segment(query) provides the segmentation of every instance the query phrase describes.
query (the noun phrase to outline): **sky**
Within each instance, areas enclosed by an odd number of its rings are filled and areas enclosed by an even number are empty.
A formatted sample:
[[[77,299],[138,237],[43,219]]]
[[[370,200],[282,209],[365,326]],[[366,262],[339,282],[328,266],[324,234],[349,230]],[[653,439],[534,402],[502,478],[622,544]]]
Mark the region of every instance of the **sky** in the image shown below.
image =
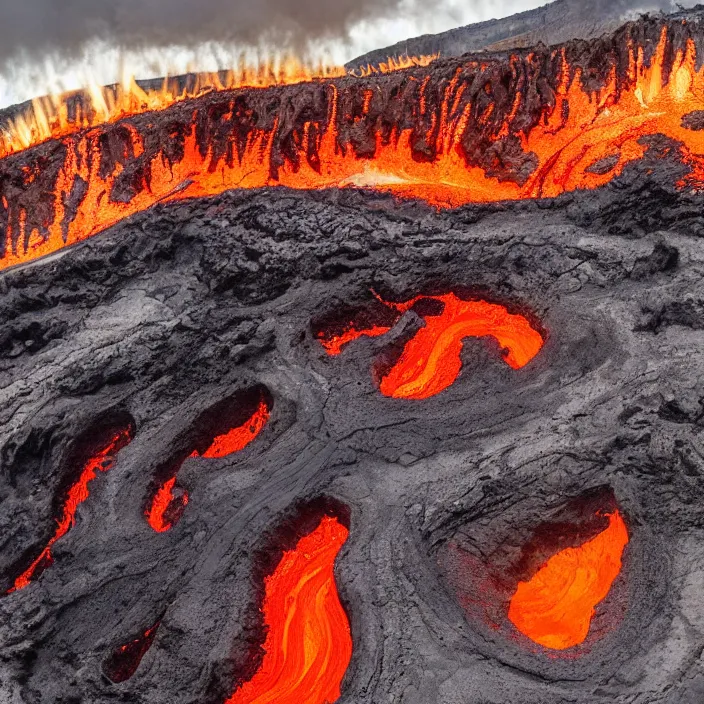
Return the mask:
[[[11,2],[13,7],[28,7],[27,16],[17,17],[17,27],[11,45],[15,54],[5,58],[0,65],[0,108],[43,95],[59,93],[92,84],[105,85],[119,81],[129,74],[139,79],[179,74],[191,71],[211,71],[231,67],[243,52],[255,64],[260,56],[272,53],[272,49],[262,48],[256,49],[244,41],[229,40],[206,41],[207,32],[189,40],[188,45],[168,45],[160,35],[152,48],[123,47],[120,41],[106,38],[79,41],[72,36],[59,51],[50,45],[53,38],[51,21],[42,11],[42,3],[49,3],[46,7],[80,8],[81,3],[99,3],[103,0],[68,0],[67,4],[52,0],[0,0],[0,5]],[[502,2],[487,0],[387,0],[381,7],[388,7],[388,11],[376,9],[377,15],[372,19],[351,21],[352,14],[328,20],[334,28],[328,33],[335,35],[344,22],[346,36],[334,36],[315,40],[307,51],[295,50],[298,54],[308,53],[311,59],[339,65],[371,50],[422,34],[441,32],[458,26],[506,16],[546,4],[545,0],[506,0]],[[28,47],[22,46],[22,26],[27,27],[33,43]],[[297,0],[308,14],[315,14],[315,2]],[[289,0],[245,0],[249,4],[285,3]],[[42,22],[35,28],[32,15],[33,4]],[[199,5],[203,0],[180,0],[181,4]],[[8,38],[14,35],[5,21],[7,36],[3,45],[8,47]],[[211,4],[237,0],[207,0]],[[148,0],[153,3],[169,2],[173,0]],[[302,31],[306,31],[307,23],[301,22]],[[253,33],[258,25],[252,20]],[[340,0],[326,0],[335,4]],[[84,9],[80,17],[87,17]]]

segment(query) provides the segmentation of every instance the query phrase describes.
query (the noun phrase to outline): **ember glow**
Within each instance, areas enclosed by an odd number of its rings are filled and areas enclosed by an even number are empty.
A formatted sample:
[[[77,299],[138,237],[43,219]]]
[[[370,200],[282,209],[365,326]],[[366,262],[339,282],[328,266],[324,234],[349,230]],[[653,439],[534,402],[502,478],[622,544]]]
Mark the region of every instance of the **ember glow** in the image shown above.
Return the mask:
[[[324,517],[316,530],[300,540],[295,549],[285,553],[273,574],[265,580],[265,596],[262,610],[267,633],[263,648],[265,653],[261,667],[251,680],[241,685],[225,704],[331,704],[339,699],[341,683],[351,659],[352,643],[348,619],[339,599],[334,574],[334,562],[348,535],[348,530],[334,518]]]
[[[233,428],[226,433],[213,438],[208,448],[201,454],[196,450],[190,453],[189,458],[223,458],[242,450],[258,436],[268,421],[270,414],[269,407],[265,400],[261,399],[257,408],[249,419],[239,426]],[[180,518],[189,501],[189,496],[187,490],[181,489],[177,494],[175,491],[178,471],[181,465],[176,466],[174,474],[161,484],[154,494],[145,512],[146,520],[155,532],[165,532],[171,529]]]
[[[418,297],[403,303],[385,303],[397,310],[400,315],[409,310],[420,300],[425,298],[443,304],[442,312],[436,315],[423,314],[424,325],[405,346],[400,358],[382,378],[379,388],[384,395],[395,398],[424,399],[436,395],[454,383],[460,372],[463,340],[468,337],[493,337],[504,351],[503,360],[514,369],[522,368],[537,355],[544,343],[542,336],[523,315],[509,313],[504,306],[483,301],[464,301],[452,293],[443,295]],[[372,326],[366,330],[351,327],[343,333],[327,337],[320,332],[321,342],[329,355],[339,355],[342,346],[364,335],[377,336],[390,331],[388,327]]]
[[[701,108],[704,98],[704,70],[693,37],[676,46],[682,25],[663,25],[653,56],[646,60],[645,45],[625,31],[618,37],[627,47],[627,62],[614,63],[600,90],[588,90],[583,84],[583,68],[569,63],[565,48],[555,48],[540,66],[555,75],[549,101],[534,114],[523,111],[524,92],[540,78],[534,54],[511,56],[513,107],[500,109],[489,82],[478,93],[473,88],[488,71],[490,58],[460,60],[450,78],[432,66],[406,68],[394,99],[384,95],[377,83],[393,76],[309,80],[292,88],[271,87],[272,102],[256,103],[256,90],[218,92],[197,101],[181,101],[171,107],[171,133],[155,138],[160,111],[66,134],[52,149],[62,166],[47,172],[46,159],[32,149],[14,157],[0,184],[0,231],[4,225],[2,268],[33,260],[79,242],[155,204],[218,194],[230,189],[248,189],[278,185],[304,190],[359,186],[425,201],[437,207],[455,207],[470,203],[554,197],[570,191],[603,187],[648,151],[644,138],[661,133],[672,140],[674,152],[692,172],[678,185],[700,188],[704,182],[704,131],[688,126],[685,117]],[[504,150],[517,153],[526,175],[502,175]],[[296,114],[316,116],[292,122],[286,107],[264,115],[265,105],[279,105],[281,100]],[[366,134],[362,148],[351,141],[351,135]],[[140,110],[133,107],[118,110],[111,119]],[[291,102],[284,91],[296,89],[296,101]]]
[[[242,450],[257,437],[268,421],[270,414],[267,403],[262,399],[257,409],[251,417],[242,425],[214,438],[209,448],[201,455],[195,450],[190,457],[223,458],[229,455]]]
[[[13,586],[7,593],[11,593],[27,586],[52,564],[51,548],[58,540],[66,534],[75,523],[77,509],[89,496],[89,485],[97,476],[97,472],[106,472],[112,467],[116,453],[132,440],[132,429],[128,427],[115,432],[108,443],[87,461],[77,481],[72,485],[68,491],[61,515],[57,522],[57,527],[55,533],[36,559],[31,564],[15,581]]]
[[[549,559],[528,582],[520,582],[510,604],[508,614],[509,619],[522,634],[544,647],[557,650],[564,650],[583,643],[587,637],[595,608],[608,594],[614,581],[621,572],[623,550],[629,541],[627,529],[619,511],[614,511],[608,518],[610,523],[604,531],[591,540],[576,548],[566,548]]]
[[[125,681],[133,676],[140,664],[142,659],[151,646],[161,622],[157,622],[138,637],[116,648],[106,660],[103,665],[103,672],[112,682],[117,683]]]

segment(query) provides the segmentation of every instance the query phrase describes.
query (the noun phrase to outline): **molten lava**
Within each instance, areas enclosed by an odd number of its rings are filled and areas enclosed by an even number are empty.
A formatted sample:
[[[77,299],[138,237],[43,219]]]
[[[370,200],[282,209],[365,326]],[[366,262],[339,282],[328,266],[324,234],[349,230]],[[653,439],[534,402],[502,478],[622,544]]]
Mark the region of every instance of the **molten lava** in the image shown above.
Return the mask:
[[[388,332],[391,328],[383,326],[373,326],[363,329],[358,329],[352,325],[338,335],[327,336],[324,332],[318,333],[318,338],[329,356],[338,356],[345,345],[364,336],[371,337],[375,337],[383,335]]]
[[[242,684],[225,704],[331,704],[339,699],[341,683],[351,659],[352,643],[348,619],[339,599],[334,574],[334,562],[348,535],[348,530],[335,519],[325,516],[315,531],[300,540],[294,550],[285,552],[274,573],[265,580],[265,596],[262,610],[267,631],[262,665],[252,679]]]
[[[154,531],[162,533],[170,530],[179,519],[188,503],[189,499],[188,491],[182,490],[180,494],[174,493],[176,481],[175,475],[159,486],[146,513],[147,521]]]
[[[258,436],[268,421],[270,415],[269,406],[265,400],[261,399],[257,408],[247,421],[223,434],[213,438],[209,446],[202,454],[195,450],[187,456],[191,458],[223,458],[242,450]],[[176,494],[176,476],[182,462],[177,465],[172,476],[159,486],[145,512],[146,519],[150,526],[157,532],[165,532],[171,529],[180,518],[189,500],[188,492],[182,489]]]
[[[142,88],[132,76],[114,87],[91,86],[84,92],[34,99],[26,111],[0,126],[0,159],[51,139],[56,139],[99,125],[116,122],[125,117],[165,109],[176,103],[201,96],[210,92],[249,88],[264,88],[344,77],[347,73],[343,67],[320,64],[316,67],[308,66],[290,57],[283,61],[267,61],[255,67],[247,64],[226,71],[197,74],[182,87],[178,78],[165,78],[160,89]],[[440,56],[435,54],[416,57],[403,56],[389,59],[378,66],[361,67],[351,75],[365,76],[388,73],[416,66],[427,66]]]
[[[33,260],[81,241],[158,203],[219,194],[229,189],[248,189],[277,185],[306,190],[339,187],[364,187],[422,200],[441,208],[471,203],[554,197],[569,191],[602,187],[647,152],[647,136],[664,134],[691,173],[679,184],[704,188],[704,132],[684,118],[700,110],[704,99],[704,69],[699,44],[704,40],[696,23],[664,22],[620,30],[606,56],[592,56],[586,67],[579,64],[581,54],[567,45],[539,53],[518,53],[506,59],[483,57],[458,60],[453,74],[440,62],[408,69],[388,92],[381,89],[394,76],[334,79],[287,88],[274,87],[268,102],[261,91],[229,91],[174,105],[168,117],[155,113],[70,133],[54,144],[50,160],[42,150],[30,150],[5,166],[0,185],[1,268]],[[134,114],[149,102],[140,97],[126,112]],[[607,52],[601,39],[589,45],[594,52]],[[108,117],[113,120],[126,111],[121,109]],[[505,78],[492,83],[494,73]]]
[[[583,643],[587,637],[596,606],[607,596],[614,581],[621,571],[623,550],[629,541],[627,529],[619,512],[615,511],[608,517],[609,525],[603,532],[579,547],[564,549],[549,559],[528,582],[520,582],[511,600],[508,612],[509,619],[522,634],[544,647],[557,650],[563,650]]]
[[[12,588],[8,590],[8,594],[26,587],[48,567],[54,562],[51,553],[52,546],[69,531],[74,524],[78,507],[89,497],[89,485],[97,476],[97,471],[106,472],[112,467],[116,454],[132,440],[132,429],[128,427],[115,432],[107,444],[87,461],[77,481],[72,485],[68,491],[61,515],[57,522],[56,531],[39,555],[23,573],[16,579]]]
[[[451,293],[443,296],[429,297],[444,303],[444,308],[441,315],[424,315],[425,324],[406,345],[399,359],[381,381],[380,390],[384,395],[396,398],[423,399],[436,395],[451,385],[456,379],[461,369],[460,355],[464,338],[490,336],[496,339],[504,351],[503,356],[505,362],[514,369],[521,368],[534,358],[543,346],[543,338],[522,315],[510,314],[503,306],[482,301],[463,301]]]
[[[123,682],[132,677],[136,671],[142,659],[151,646],[153,642],[160,624],[160,621],[144,631],[145,632],[138,637],[116,648],[110,655],[103,664],[103,671],[110,680],[115,683]]]
[[[196,450],[189,456],[208,458],[223,458],[229,455],[242,450],[257,437],[268,421],[270,414],[268,404],[262,399],[258,407],[251,417],[242,425],[234,428],[224,434],[215,437],[207,450],[200,455]]]
[[[405,346],[399,359],[381,380],[380,389],[384,395],[395,398],[424,399],[435,395],[447,388],[455,381],[461,369],[460,355],[464,338],[492,336],[504,350],[503,360],[514,369],[522,368],[537,355],[544,343],[542,336],[522,315],[509,313],[503,306],[482,301],[465,301],[451,294],[418,297],[404,303],[385,303],[401,313],[411,309],[419,300],[428,299],[442,304],[442,313],[422,315],[425,324]],[[329,355],[338,355],[344,345],[364,335],[375,336],[385,334],[391,328],[380,326],[371,326],[367,329],[350,328],[340,334],[328,336],[321,332],[318,336]]]

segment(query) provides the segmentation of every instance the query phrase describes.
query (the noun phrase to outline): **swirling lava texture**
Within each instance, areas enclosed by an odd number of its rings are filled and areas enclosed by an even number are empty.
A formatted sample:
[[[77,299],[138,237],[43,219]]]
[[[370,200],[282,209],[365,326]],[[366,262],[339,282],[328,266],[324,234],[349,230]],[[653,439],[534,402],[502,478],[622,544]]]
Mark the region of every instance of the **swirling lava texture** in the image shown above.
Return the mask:
[[[39,573],[53,562],[51,551],[52,546],[69,531],[75,522],[77,508],[89,497],[89,484],[98,476],[97,472],[106,472],[112,467],[116,453],[132,440],[132,429],[128,427],[115,432],[107,444],[100,450],[90,457],[83,468],[77,481],[70,487],[54,534],[38,556],[23,573],[16,578],[12,588],[8,590],[8,594],[28,586]]]
[[[510,620],[522,634],[544,647],[557,650],[564,650],[583,643],[587,637],[595,608],[608,594],[614,581],[621,571],[623,550],[629,541],[627,528],[619,512],[615,510],[609,517],[609,526],[593,539],[576,548],[566,548],[549,559],[528,582],[520,582],[510,604],[508,614]]]
[[[505,349],[504,361],[515,370],[521,368],[534,358],[543,346],[543,338],[530,324],[524,316],[511,314],[503,306],[482,301],[464,301],[451,293],[441,296],[429,297],[445,304],[441,315],[424,315],[425,324],[406,345],[400,358],[382,380],[379,388],[384,395],[396,398],[423,399],[436,395],[454,383],[461,369],[461,354],[463,338],[491,336]]]
[[[208,448],[201,454],[195,449],[188,457],[195,458],[201,457],[214,459],[226,457],[242,450],[258,436],[268,421],[270,414],[269,408],[266,401],[262,399],[251,417],[241,425],[213,438]],[[189,502],[188,492],[184,491],[178,496],[174,493],[179,465],[176,469],[176,473],[160,485],[156,491],[145,513],[147,521],[154,531],[162,533],[171,529],[175,523],[179,514]],[[169,517],[169,510],[177,509],[173,517]]]
[[[301,539],[294,550],[285,553],[274,573],[265,580],[264,619],[268,631],[264,646],[265,655],[261,667],[252,679],[245,683],[227,700],[226,704],[331,704],[340,698],[340,686],[351,658],[352,644],[348,620],[338,596],[333,569],[336,556],[348,536],[348,530],[334,518],[324,517],[316,530]]]
[[[420,296],[403,303],[384,303],[398,311],[399,316],[413,307],[419,300],[428,299],[442,304],[442,312],[438,314],[426,314],[422,316],[425,324],[406,344],[400,357],[381,380],[380,389],[384,395],[395,398],[424,399],[434,396],[446,389],[456,380],[461,370],[461,352],[464,339],[468,337],[493,337],[502,348],[504,361],[514,369],[522,368],[536,356],[544,344],[543,337],[522,314],[510,314],[504,306],[483,301],[464,301],[452,293],[434,296]],[[364,328],[352,325],[342,333],[328,336],[321,332],[318,336],[328,355],[339,355],[343,346],[363,336],[376,337],[390,331],[390,327],[374,325]]]

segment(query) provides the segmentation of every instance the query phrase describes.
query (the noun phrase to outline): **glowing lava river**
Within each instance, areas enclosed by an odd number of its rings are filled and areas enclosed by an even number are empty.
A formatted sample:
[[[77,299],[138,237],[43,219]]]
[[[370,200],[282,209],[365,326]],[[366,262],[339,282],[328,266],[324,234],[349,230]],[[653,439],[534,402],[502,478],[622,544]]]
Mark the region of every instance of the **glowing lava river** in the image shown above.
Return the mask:
[[[325,516],[316,530],[301,539],[294,550],[285,552],[274,573],[265,580],[265,596],[262,608],[267,634],[263,648],[265,653],[261,667],[252,679],[242,684],[225,704],[331,704],[340,698],[340,686],[351,658],[352,644],[348,620],[338,596],[334,573],[335,558],[348,536],[348,530],[335,519]]]

